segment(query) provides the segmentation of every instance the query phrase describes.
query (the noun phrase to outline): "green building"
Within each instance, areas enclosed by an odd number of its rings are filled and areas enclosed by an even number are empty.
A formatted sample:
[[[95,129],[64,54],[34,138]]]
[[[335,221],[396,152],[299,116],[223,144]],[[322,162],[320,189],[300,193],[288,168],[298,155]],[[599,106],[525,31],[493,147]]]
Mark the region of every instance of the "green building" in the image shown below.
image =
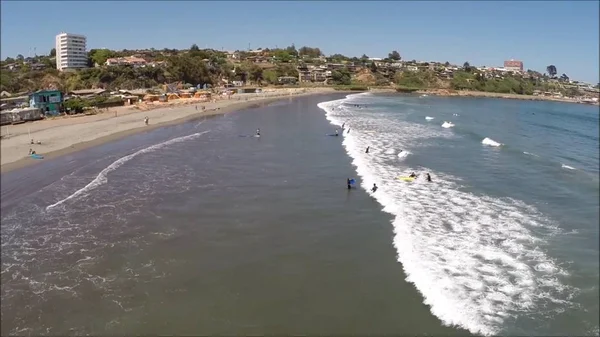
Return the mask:
[[[46,115],[58,115],[62,109],[63,97],[62,93],[57,90],[41,90],[30,95],[29,97],[30,107],[35,108],[41,109],[42,113]]]

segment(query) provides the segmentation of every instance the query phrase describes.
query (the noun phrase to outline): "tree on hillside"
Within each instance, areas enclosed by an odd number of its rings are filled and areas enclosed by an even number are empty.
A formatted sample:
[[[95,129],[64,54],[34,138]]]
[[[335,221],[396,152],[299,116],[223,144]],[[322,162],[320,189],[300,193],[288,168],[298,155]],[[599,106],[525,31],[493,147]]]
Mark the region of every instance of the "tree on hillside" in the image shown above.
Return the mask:
[[[463,65],[463,69],[467,71],[471,70],[470,69],[470,65],[469,62],[465,62]]]
[[[446,67],[450,66],[450,64],[447,60],[444,64]]]
[[[190,51],[198,51],[200,50],[198,46],[195,44],[194,44],[190,47]]]
[[[49,54],[50,57],[55,57],[56,55],[56,49],[54,48],[52,48]]]
[[[109,57],[110,58],[114,56],[114,52],[108,49],[91,49],[88,53],[88,57],[91,61],[92,65],[95,64],[103,65],[106,61]]]
[[[256,83],[260,83],[263,79],[263,69],[259,66],[255,64],[252,64],[249,69],[249,79],[254,82]]]
[[[23,61],[24,60],[24,56],[21,54],[19,54],[16,56],[16,60],[21,61]]]
[[[565,82],[569,82],[569,77],[565,74],[563,73],[559,79],[560,81]]]
[[[360,59],[360,63],[361,62],[364,67],[369,59],[369,57],[365,54],[363,54]]]
[[[400,53],[395,50],[388,54],[388,58],[395,61],[400,61],[401,59]]]
[[[332,80],[334,84],[343,85],[350,85],[351,83],[351,75],[348,69],[344,68],[338,70],[334,70],[332,73]]]
[[[374,61],[372,63],[371,61],[370,67],[370,71],[375,74],[375,72],[376,74],[378,69],[377,66]]]
[[[546,69],[550,77],[553,78],[556,76],[557,72],[557,70],[555,66],[553,65],[548,65]]]
[[[307,56],[312,58],[316,58],[322,55],[322,53],[320,49],[319,48],[315,48],[304,46],[299,49],[298,52],[300,56]]]
[[[7,57],[4,62],[7,63],[14,63],[15,61],[13,58],[9,57]]]
[[[298,56],[298,51],[296,49],[294,44],[293,44],[285,49],[291,56],[296,57]]]
[[[341,61],[346,61],[350,59],[346,56],[341,54],[334,54],[329,57],[334,63],[341,63]]]

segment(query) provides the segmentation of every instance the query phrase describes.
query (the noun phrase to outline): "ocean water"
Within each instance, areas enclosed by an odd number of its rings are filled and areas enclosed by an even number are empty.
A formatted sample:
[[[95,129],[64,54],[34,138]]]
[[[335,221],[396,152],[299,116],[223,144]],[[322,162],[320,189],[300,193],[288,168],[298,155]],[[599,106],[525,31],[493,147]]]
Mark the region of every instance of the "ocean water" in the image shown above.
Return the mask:
[[[466,335],[465,330],[444,326],[428,309],[397,263],[389,214],[381,212],[380,204],[361,189],[347,191],[345,178],[357,175],[341,144],[343,137],[328,137],[334,130],[317,103],[343,98],[344,94],[287,99],[264,107],[150,131],[2,175],[1,193],[2,287],[2,335],[266,335],[396,335]],[[261,129],[262,138],[252,137],[257,127]]]
[[[547,102],[511,101],[507,100],[359,94],[319,104],[332,124],[345,127],[343,145],[358,173],[363,188],[368,191],[374,183],[380,188],[372,195],[392,217],[394,247],[407,279],[420,293],[433,314],[446,325],[462,327],[477,335],[598,335],[599,313],[599,112],[597,107]],[[420,176],[413,182],[397,179],[417,172]],[[431,174],[432,182],[425,181],[425,173]]]
[[[1,335],[276,335],[456,335],[480,334],[535,335],[598,335],[598,111],[592,107],[565,104],[477,99],[451,99],[388,95],[334,95],[296,98],[237,113],[160,128],[1,175]],[[414,182],[394,179],[414,171],[421,176]],[[347,191],[346,178],[356,177],[360,188]],[[328,137],[343,123],[350,128],[338,137]],[[433,182],[422,181],[424,172],[430,172]],[[261,138],[252,137],[256,128],[261,128]],[[380,187],[374,194],[369,191],[374,182]]]

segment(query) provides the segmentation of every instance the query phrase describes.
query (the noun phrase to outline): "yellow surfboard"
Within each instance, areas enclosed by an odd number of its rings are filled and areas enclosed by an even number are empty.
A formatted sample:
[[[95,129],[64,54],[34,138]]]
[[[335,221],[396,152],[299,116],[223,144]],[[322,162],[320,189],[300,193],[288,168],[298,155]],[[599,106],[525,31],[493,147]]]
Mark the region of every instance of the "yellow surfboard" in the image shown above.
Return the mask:
[[[414,178],[406,176],[400,176],[395,178],[398,180],[401,180],[411,182],[415,179]]]

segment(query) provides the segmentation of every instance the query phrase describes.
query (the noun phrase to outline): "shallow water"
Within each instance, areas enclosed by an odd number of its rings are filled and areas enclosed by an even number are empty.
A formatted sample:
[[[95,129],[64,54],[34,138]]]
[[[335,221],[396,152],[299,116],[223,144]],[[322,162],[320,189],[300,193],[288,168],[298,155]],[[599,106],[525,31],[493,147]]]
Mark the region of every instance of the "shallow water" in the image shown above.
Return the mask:
[[[598,111],[597,107],[544,102],[360,94],[320,104],[333,124],[345,126],[344,145],[367,190],[375,183],[380,187],[373,195],[394,218],[394,242],[408,281],[415,285],[434,314],[446,324],[459,326],[478,334],[547,335],[563,334],[588,335],[598,334],[598,199]],[[398,179],[416,171],[422,176],[412,183]],[[433,182],[424,181],[425,172],[431,174]]]
[[[342,137],[325,137],[334,131],[317,104],[343,95],[299,98],[258,109],[162,128],[20,170],[2,175],[2,335],[123,334],[227,335],[274,334],[350,335],[355,334],[465,335],[465,331],[442,326],[411,284],[407,283],[397,260],[389,214],[381,212],[381,206],[363,190],[346,191],[345,180],[356,173],[341,145]],[[252,134],[260,126],[262,138],[239,137]]]

